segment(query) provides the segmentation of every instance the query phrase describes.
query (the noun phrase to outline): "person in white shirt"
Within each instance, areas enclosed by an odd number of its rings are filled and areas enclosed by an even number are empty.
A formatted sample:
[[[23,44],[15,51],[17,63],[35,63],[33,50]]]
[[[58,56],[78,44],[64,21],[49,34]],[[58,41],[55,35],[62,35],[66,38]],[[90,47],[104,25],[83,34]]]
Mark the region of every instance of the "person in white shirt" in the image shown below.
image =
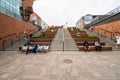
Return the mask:
[[[97,41],[96,40],[95,45],[96,51],[101,51],[101,46],[99,42]]]
[[[116,46],[114,47],[119,48],[120,46],[120,36],[116,36]]]

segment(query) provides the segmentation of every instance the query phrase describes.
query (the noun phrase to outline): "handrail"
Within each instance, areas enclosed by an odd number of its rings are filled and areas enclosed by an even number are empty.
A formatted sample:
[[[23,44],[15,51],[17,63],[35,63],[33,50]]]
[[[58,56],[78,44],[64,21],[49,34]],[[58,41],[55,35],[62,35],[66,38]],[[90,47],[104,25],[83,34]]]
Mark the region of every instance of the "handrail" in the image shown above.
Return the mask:
[[[12,33],[12,34],[7,35],[0,38],[0,41],[2,41],[2,46],[3,52],[5,50],[5,46],[6,38],[16,35],[16,33]],[[11,37],[11,46],[13,46],[13,39]]]
[[[119,13],[120,11],[120,6],[116,8],[106,14],[107,15],[113,15],[115,13]]]
[[[18,39],[20,42],[20,37],[23,32],[24,31],[20,32],[18,36],[19,36],[19,39]]]
[[[12,34],[7,35],[0,38],[0,40],[2,40],[6,38],[10,37],[14,35],[16,35],[16,33],[12,33]]]
[[[97,28],[103,30],[107,32],[112,33],[112,32],[101,28]]]
[[[110,31],[100,28],[97,28],[101,30],[102,30],[111,34],[111,38],[110,36],[111,40],[113,40],[113,35],[114,33]],[[105,36],[106,38],[106,34],[105,32]],[[102,32],[101,35],[102,37]]]

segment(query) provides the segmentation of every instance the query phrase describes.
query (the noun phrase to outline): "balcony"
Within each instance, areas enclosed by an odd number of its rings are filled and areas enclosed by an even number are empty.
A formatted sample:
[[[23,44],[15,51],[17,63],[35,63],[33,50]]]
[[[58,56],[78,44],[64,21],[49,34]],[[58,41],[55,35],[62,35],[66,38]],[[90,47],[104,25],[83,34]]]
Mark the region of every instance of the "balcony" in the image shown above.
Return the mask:
[[[32,7],[26,7],[25,12],[28,13],[32,14],[33,12],[33,11]]]

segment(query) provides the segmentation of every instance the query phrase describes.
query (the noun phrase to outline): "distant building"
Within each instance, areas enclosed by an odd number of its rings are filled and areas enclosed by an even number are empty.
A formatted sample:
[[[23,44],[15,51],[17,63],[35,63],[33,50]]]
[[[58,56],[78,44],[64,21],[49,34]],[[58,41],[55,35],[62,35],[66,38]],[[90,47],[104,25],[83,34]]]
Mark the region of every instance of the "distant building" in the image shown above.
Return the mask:
[[[46,29],[45,30],[49,28],[49,25],[47,23],[42,20],[41,23],[41,24],[42,29]]]
[[[92,15],[88,14],[84,16],[79,19],[76,24],[76,27],[80,28],[84,28],[84,26],[91,23],[96,16],[97,18],[97,15]]]

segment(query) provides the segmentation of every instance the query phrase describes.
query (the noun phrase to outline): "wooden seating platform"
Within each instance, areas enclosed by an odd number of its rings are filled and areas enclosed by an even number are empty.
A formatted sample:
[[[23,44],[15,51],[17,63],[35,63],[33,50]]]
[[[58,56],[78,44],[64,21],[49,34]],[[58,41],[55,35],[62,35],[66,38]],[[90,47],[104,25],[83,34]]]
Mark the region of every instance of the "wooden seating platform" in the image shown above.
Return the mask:
[[[79,46],[83,46],[84,42],[76,42],[76,45]],[[88,42],[90,46],[95,46],[95,43],[93,42]],[[100,42],[101,47],[102,46],[105,46],[105,43],[104,42]]]
[[[102,46],[101,51],[112,51],[112,47],[110,46]],[[84,46],[78,46],[79,51],[84,51]],[[95,46],[90,46],[90,51],[96,51]]]

